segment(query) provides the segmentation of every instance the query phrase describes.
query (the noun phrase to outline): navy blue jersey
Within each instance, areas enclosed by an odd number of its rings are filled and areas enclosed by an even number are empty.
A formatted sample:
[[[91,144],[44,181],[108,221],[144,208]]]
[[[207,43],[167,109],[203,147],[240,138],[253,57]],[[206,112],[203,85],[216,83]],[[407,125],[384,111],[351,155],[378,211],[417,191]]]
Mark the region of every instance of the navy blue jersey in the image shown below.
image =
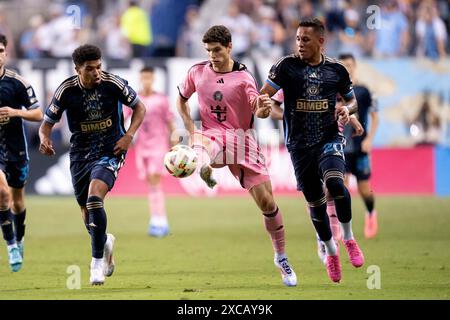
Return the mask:
[[[344,134],[347,140],[347,144],[345,150],[346,153],[359,152],[361,151],[361,144],[364,139],[367,135],[368,121],[368,116],[370,112],[378,112],[377,107],[375,103],[369,90],[365,86],[355,85],[354,90],[355,95],[358,105],[358,110],[357,114],[360,122],[364,129],[364,133],[360,136],[352,137],[352,132],[353,134],[354,130],[350,125],[345,126]]]
[[[104,156],[113,156],[113,150],[116,143],[125,133],[123,121],[122,104],[133,108],[139,100],[135,91],[128,85],[127,81],[115,75],[103,71],[100,84],[94,88],[88,89],[83,87],[78,76],[73,76],[67,79],[59,86],[54,95],[51,103],[46,110],[44,120],[50,123],[55,123],[59,121],[64,111],[66,111],[68,125],[72,135],[70,141],[70,161],[81,161],[98,159]]]
[[[38,107],[38,102],[33,89],[23,78],[16,73],[6,68],[3,74],[0,78],[0,107],[10,107],[14,109],[33,109]],[[28,153],[26,140],[23,120],[19,117],[5,117],[0,119],[0,159],[4,161],[19,161],[28,160]]]
[[[335,116],[336,97],[338,93],[345,97],[351,97],[353,93],[351,80],[347,71],[343,65],[335,60],[323,55],[321,63],[314,67],[302,61],[298,55],[293,54],[282,58],[271,68],[267,81],[269,85],[277,90],[282,88],[284,92],[284,119],[285,141],[288,150],[300,149],[310,147],[339,135],[338,125]]]

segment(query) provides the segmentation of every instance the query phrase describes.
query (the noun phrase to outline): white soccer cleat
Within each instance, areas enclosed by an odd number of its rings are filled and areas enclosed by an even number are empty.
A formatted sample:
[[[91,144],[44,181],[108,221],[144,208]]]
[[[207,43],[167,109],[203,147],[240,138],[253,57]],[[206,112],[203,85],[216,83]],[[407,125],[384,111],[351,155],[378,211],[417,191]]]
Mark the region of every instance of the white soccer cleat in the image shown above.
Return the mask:
[[[115,240],[115,237],[111,234],[107,233],[107,239],[105,243],[103,258],[103,272],[104,276],[110,277],[113,273],[115,268],[115,263],[113,257],[113,248]]]
[[[90,281],[91,285],[103,285],[105,280],[104,269],[104,261],[105,260],[101,259],[92,258],[91,264],[90,267]]]
[[[283,283],[287,286],[291,287],[292,286],[296,286],[297,284],[297,277],[293,269],[290,265],[288,261],[287,257],[277,257],[277,255],[275,255],[274,259],[274,263],[275,265],[279,270],[281,274]]]
[[[206,183],[208,187],[212,189],[217,183],[217,182],[212,176],[212,172],[213,170],[210,165],[206,164],[205,164],[201,167],[200,172],[200,176],[202,180]]]

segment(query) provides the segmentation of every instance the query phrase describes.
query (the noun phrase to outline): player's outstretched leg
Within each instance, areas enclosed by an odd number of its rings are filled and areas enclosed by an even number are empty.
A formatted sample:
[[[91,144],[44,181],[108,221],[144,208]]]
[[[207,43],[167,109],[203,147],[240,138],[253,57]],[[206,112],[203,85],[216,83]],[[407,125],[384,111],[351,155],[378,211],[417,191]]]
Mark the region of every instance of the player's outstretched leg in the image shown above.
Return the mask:
[[[106,230],[107,220],[105,211],[103,207],[103,202],[102,198],[95,196],[89,196],[86,203],[86,207],[89,213],[89,223],[91,239],[92,255],[90,281],[92,285],[102,285],[105,279],[104,270],[104,250],[107,239]]]
[[[359,180],[358,183],[358,189],[366,207],[365,222],[364,232],[365,238],[369,239],[375,237],[378,231],[378,225],[377,212],[374,207],[374,203],[375,201],[373,193],[370,188],[368,180]]]
[[[165,199],[163,191],[159,182],[159,176],[155,179],[155,175],[149,176],[149,187],[148,200],[150,207],[150,220],[148,228],[148,235],[159,238],[166,237],[169,233],[169,228],[165,205]],[[156,181],[154,180],[157,179],[157,183],[151,183]]]
[[[351,223],[352,214],[351,209],[351,198],[349,193],[344,184],[343,174],[339,171],[335,170],[329,170],[325,175],[325,182],[328,190],[331,196],[335,201],[336,210],[338,218],[341,223],[343,234],[343,241],[351,263],[355,267],[361,267],[364,263],[364,256],[357,243],[353,235]]]
[[[267,232],[268,232],[271,239],[274,251],[274,264],[279,270],[282,278],[282,282],[287,286],[297,286],[297,276],[289,262],[285,250],[285,231],[283,223],[282,215],[273,198],[271,185],[270,181],[266,181],[251,188],[249,191],[259,208],[263,211],[264,223]]]

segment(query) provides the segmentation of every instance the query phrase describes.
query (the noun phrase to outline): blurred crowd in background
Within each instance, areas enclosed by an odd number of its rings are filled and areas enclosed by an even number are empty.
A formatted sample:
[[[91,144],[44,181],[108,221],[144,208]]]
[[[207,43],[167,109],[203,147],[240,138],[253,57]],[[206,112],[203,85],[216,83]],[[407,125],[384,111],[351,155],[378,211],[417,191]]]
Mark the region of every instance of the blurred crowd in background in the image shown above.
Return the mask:
[[[79,44],[89,42],[99,45],[108,58],[122,60],[137,57],[205,57],[201,41],[202,34],[213,24],[223,24],[232,31],[234,53],[237,59],[250,55],[262,55],[276,58],[293,52],[296,29],[301,18],[318,17],[324,21],[328,30],[327,51],[332,57],[343,51],[351,51],[355,56],[380,57],[418,56],[436,60],[445,56],[449,51],[448,39],[450,0],[392,0],[376,1],[354,0],[153,0],[130,1],[126,0],[80,0],[66,1],[20,0],[16,1],[0,1],[0,31],[13,40],[8,48],[10,57],[33,59],[50,57],[67,58]]]

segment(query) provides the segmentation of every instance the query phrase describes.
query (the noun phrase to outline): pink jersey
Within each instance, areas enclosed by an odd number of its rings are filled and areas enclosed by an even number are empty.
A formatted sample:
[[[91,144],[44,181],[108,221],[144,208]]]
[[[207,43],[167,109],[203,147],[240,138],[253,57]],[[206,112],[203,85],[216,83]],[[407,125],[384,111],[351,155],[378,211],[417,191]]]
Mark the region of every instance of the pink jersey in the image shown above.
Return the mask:
[[[271,98],[273,100],[281,104],[284,102],[284,93],[282,89],[278,90]]]
[[[259,94],[255,80],[243,65],[236,62],[233,67],[233,71],[225,73],[219,73],[214,71],[210,63],[206,61],[195,65],[189,69],[187,76],[178,88],[180,93],[184,98],[189,99],[194,92],[197,92],[200,108],[200,116],[202,123],[202,129],[207,132],[212,129],[221,131],[237,129],[247,130],[253,128],[253,123],[254,119],[252,109],[252,103]]]
[[[170,133],[169,123],[173,120],[174,116],[169,105],[168,99],[164,94],[154,93],[151,96],[145,96],[139,95],[140,100],[143,102],[146,108],[146,112],[145,117],[141,125],[135,142],[136,152],[144,156],[153,153],[165,153],[169,148],[169,139],[171,132]]]

